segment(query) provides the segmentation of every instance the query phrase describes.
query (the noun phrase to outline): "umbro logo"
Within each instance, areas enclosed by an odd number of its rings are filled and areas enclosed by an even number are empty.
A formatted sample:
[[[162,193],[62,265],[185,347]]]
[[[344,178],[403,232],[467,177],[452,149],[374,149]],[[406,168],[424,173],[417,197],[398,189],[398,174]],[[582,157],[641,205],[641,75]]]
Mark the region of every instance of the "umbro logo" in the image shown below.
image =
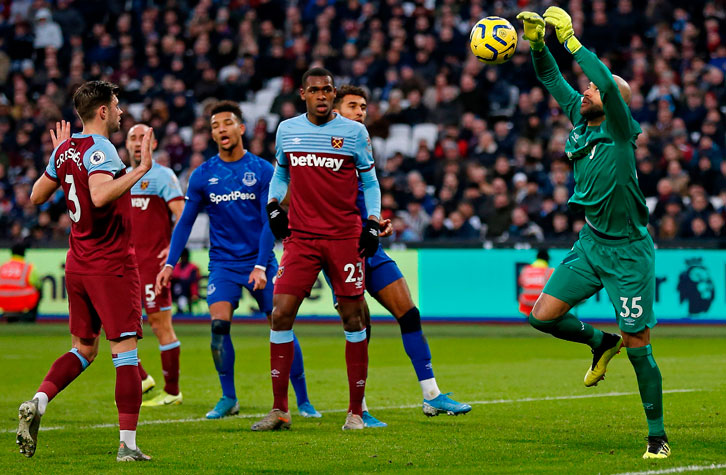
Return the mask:
[[[280,371],[276,369],[272,369],[274,370],[271,370],[271,377],[275,378],[279,377],[280,373]]]
[[[366,381],[362,379],[356,382],[356,386],[360,388],[360,387],[364,387],[366,382]]]
[[[219,180],[217,177],[213,177],[208,180],[208,181],[210,185],[214,185],[218,184]]]
[[[298,137],[296,137],[292,139],[292,143],[297,145],[301,143],[302,139]]]

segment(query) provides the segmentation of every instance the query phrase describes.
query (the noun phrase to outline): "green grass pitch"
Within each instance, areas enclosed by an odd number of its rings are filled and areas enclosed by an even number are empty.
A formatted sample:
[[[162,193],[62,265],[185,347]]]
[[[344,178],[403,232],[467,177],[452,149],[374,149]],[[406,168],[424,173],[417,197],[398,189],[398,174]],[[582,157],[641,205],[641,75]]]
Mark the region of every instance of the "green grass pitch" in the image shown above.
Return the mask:
[[[290,432],[252,433],[249,426],[271,407],[268,330],[262,325],[235,324],[232,331],[236,350],[236,380],[242,415],[210,422],[202,419],[221,394],[210,354],[208,325],[177,325],[177,332],[182,343],[181,384],[185,403],[180,406],[142,409],[138,437],[140,447],[155,458],[151,463],[118,465],[115,461],[118,437],[113,384],[115,375],[106,341],[102,342],[99,357],[80,378],[52,401],[42,422],[37,454],[29,460],[18,453],[14,442],[18,404],[32,396],[53,360],[71,347],[66,325],[0,326],[0,472],[5,473],[126,473],[356,472],[393,471],[517,473],[613,473],[673,470],[683,466],[726,466],[726,327],[657,327],[654,331],[654,353],[663,374],[665,419],[673,453],[667,461],[643,461],[646,427],[633,370],[623,351],[611,364],[605,381],[595,388],[584,388],[582,380],[591,356],[586,347],[543,336],[526,326],[425,325],[433,355],[434,369],[442,391],[453,391],[455,399],[472,403],[473,411],[466,416],[425,418],[421,410],[421,392],[395,325],[375,324],[371,346],[367,399],[372,413],[389,424],[389,428],[341,432],[347,406],[343,329],[336,325],[299,324],[296,328],[303,350],[311,399],[324,418],[313,420],[297,416],[292,389],[293,428]],[[142,362],[158,382],[163,381],[157,343],[146,326],[148,337],[140,343]]]

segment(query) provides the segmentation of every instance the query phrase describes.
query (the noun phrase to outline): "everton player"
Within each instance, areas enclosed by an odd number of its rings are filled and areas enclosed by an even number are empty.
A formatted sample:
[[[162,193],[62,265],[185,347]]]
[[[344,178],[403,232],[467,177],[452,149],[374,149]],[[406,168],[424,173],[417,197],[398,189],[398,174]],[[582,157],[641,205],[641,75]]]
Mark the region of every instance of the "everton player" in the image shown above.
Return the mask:
[[[244,150],[242,138],[245,128],[239,106],[231,101],[220,101],[211,108],[212,137],[217,144],[219,153],[195,170],[190,179],[183,213],[173,232],[166,264],[157,277],[156,291],[159,295],[169,284],[173,269],[181,254],[199,212],[205,209],[209,216],[211,241],[207,301],[211,318],[211,351],[222,389],[222,396],[213,409],[205,415],[209,420],[239,413],[234,380],[235,353],[230,334],[233,311],[238,305],[242,287],[247,288],[258,303],[260,310],[269,316],[272,310],[272,280],[277,271],[277,261],[273,254],[274,238],[270,230],[265,209],[273,167],[263,159]],[[299,411],[306,417],[320,417],[308,399],[301,353],[297,339],[292,336],[299,358],[290,377],[297,394]]]
[[[307,113],[284,121],[278,126],[276,141],[277,166],[271,183],[267,208],[271,228],[276,237],[285,238],[283,255],[275,286],[270,338],[271,372],[274,400],[270,413],[251,427],[255,431],[290,429],[291,423],[287,398],[287,380],[295,353],[292,327],[300,305],[311,289],[320,271],[324,270],[331,280],[345,332],[349,396],[348,414],[343,429],[363,429],[362,403],[367,375],[368,358],[363,295],[365,288],[364,257],[371,256],[378,247],[380,204],[380,190],[376,178],[369,136],[364,126],[334,113],[331,107],[336,93],[332,73],[322,68],[312,68],[303,75],[300,93],[306,104]],[[356,203],[359,173],[369,216],[363,226]],[[290,198],[289,219],[280,205],[289,189]]]
[[[396,262],[388,256],[380,245],[374,255],[365,259],[366,290],[385,308],[395,317],[400,327],[404,348],[412,363],[423,393],[423,412],[428,416],[435,416],[441,413],[453,415],[463,414],[471,411],[471,406],[453,400],[439,390],[431,363],[431,353],[426,339],[422,332],[420,314],[412,299],[408,285]],[[362,88],[350,85],[344,85],[338,88],[333,109],[344,117],[361,123],[365,122],[367,111],[367,94]],[[369,413],[364,398],[363,405],[363,420],[366,427],[385,427],[386,424],[378,420]],[[358,207],[364,220],[367,214],[362,188],[358,192]],[[366,310],[368,337],[370,338],[370,316],[366,305]]]
[[[82,132],[71,136],[54,149],[45,172],[32,187],[31,200],[36,205],[46,202],[61,185],[72,224],[65,273],[69,305],[69,325],[72,338],[72,349],[54,362],[34,397],[20,405],[17,443],[25,456],[32,457],[36,449],[39,424],[49,402],[88,367],[97,355],[99,334],[102,326],[109,341],[116,373],[115,398],[119,416],[120,444],[117,455],[117,461],[138,461],[151,460],[136,446],[136,429],[141,401],[141,383],[137,365],[137,339],[142,337],[141,316],[141,298],[137,263],[131,237],[129,189],[152,167],[150,128],[143,136],[139,166],[128,173],[108,137],[120,128],[121,110],[118,106],[118,86],[104,81],[90,81],[78,88],[73,97],[74,107],[83,124]]]

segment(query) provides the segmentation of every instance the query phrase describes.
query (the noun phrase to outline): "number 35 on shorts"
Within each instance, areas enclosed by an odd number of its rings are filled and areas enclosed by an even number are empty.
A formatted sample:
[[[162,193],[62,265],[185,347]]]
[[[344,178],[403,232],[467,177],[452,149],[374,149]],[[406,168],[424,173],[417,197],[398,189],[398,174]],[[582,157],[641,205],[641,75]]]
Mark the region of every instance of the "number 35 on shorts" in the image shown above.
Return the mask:
[[[364,277],[363,264],[362,262],[357,262],[355,263],[349,263],[345,264],[343,270],[347,275],[345,283],[354,283],[357,289],[363,289],[363,281]]]
[[[639,303],[643,297],[638,296],[631,299],[624,297],[620,297],[621,302],[622,306],[619,315],[623,318],[633,318],[635,319],[639,317],[643,314],[643,310]]]

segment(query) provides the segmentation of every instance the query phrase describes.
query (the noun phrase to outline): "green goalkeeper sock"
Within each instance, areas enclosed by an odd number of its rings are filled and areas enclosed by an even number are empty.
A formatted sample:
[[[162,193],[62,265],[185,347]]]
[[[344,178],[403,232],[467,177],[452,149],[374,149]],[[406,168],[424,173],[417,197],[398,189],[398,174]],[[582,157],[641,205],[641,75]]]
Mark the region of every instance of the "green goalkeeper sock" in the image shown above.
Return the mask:
[[[596,348],[601,344],[603,337],[603,332],[580,320],[570,313],[568,313],[552,321],[543,321],[537,320],[531,313],[528,319],[531,326],[538,330],[552,335],[557,338],[569,341],[587,344],[592,348]]]
[[[652,355],[652,349],[650,344],[645,346],[637,348],[627,348],[628,357],[635,370],[642,402],[647,420],[649,431],[649,436],[665,436],[663,420],[662,387],[662,378],[658,367]]]

